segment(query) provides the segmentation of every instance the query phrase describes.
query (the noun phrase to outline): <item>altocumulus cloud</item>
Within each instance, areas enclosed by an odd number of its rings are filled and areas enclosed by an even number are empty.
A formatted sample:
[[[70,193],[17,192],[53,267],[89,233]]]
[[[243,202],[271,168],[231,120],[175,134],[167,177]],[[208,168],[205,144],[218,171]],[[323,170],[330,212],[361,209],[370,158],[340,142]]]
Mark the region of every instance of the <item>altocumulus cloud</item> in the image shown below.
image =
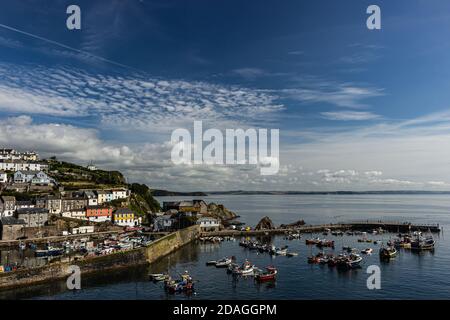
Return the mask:
[[[3,76],[0,82],[0,110],[22,114],[42,114],[63,117],[75,117],[88,116],[96,119],[105,126],[119,125],[152,131],[158,131],[167,127],[167,122],[171,122],[171,127],[191,123],[195,119],[207,119],[214,126],[228,122],[241,123],[264,121],[269,115],[284,109],[283,105],[277,102],[278,97],[270,93],[238,86],[227,86],[202,82],[192,82],[180,80],[163,80],[140,75],[127,76],[114,74],[95,74],[67,68],[45,68],[37,66],[21,66],[0,64],[0,72]]]

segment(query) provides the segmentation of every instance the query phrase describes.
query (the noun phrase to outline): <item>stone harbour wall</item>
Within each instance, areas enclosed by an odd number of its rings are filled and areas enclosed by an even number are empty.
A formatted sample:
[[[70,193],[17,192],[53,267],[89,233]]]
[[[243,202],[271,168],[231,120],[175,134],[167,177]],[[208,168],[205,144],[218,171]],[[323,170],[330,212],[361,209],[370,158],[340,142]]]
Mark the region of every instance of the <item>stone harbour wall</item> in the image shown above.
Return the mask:
[[[193,226],[188,228],[169,234],[151,243],[149,246],[102,256],[88,258],[76,261],[56,262],[42,267],[30,268],[4,273],[0,273],[0,290],[4,289],[20,287],[43,283],[50,281],[65,279],[70,275],[70,266],[75,265],[79,266],[82,274],[91,274],[133,266],[150,264],[167,255],[197,238],[199,234],[199,230],[197,226]]]

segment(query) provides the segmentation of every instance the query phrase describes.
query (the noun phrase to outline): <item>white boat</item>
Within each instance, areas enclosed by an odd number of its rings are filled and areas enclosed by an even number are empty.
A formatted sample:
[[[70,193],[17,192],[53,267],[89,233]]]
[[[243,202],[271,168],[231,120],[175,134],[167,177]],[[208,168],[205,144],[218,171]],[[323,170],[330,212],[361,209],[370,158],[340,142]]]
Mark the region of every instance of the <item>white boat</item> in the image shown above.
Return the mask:
[[[230,258],[223,258],[216,262],[215,266],[218,268],[224,268],[231,264],[232,263],[232,259]]]
[[[361,253],[366,254],[370,254],[374,251],[373,250],[372,248],[367,248],[363,250],[362,249]]]

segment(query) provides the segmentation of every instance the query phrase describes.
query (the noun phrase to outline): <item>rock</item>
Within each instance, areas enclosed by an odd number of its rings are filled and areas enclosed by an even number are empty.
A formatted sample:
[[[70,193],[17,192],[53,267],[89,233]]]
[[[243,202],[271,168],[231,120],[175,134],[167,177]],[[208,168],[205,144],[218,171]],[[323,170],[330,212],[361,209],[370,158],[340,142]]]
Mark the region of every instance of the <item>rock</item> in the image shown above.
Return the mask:
[[[221,220],[222,222],[232,220],[236,218],[237,216],[235,213],[229,210],[222,205],[221,204],[209,203],[207,208],[208,214],[208,215]]]
[[[261,219],[255,228],[255,230],[260,230],[275,229],[275,226],[272,221],[269,217],[265,216],[265,217]]]
[[[305,225],[305,221],[303,220],[299,220],[299,221],[289,224],[283,224],[279,227],[285,229],[291,228],[295,228]]]

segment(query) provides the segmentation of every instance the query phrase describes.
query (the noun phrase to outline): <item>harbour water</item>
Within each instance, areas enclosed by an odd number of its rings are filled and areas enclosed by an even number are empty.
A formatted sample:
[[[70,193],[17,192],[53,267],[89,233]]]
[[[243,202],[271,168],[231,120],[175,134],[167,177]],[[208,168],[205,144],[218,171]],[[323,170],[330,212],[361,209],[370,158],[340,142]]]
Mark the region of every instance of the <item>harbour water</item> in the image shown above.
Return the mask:
[[[318,253],[319,249],[305,245],[305,238],[319,236],[324,239],[322,234],[304,235],[301,240],[287,240],[280,236],[264,241],[272,241],[276,246],[289,245],[289,250],[300,253],[295,257],[272,256],[243,248],[238,245],[239,239],[218,244],[206,243],[191,243],[148,268],[131,268],[125,272],[82,278],[82,290],[73,292],[67,290],[63,281],[42,285],[37,287],[1,292],[0,298],[53,299],[447,299],[450,291],[450,246],[444,237],[450,225],[450,195],[280,195],[246,195],[238,196],[229,195],[225,196],[204,197],[207,202],[221,203],[241,216],[239,220],[253,226],[264,216],[269,216],[275,224],[287,223],[302,219],[309,224],[315,224],[367,219],[408,221],[414,223],[439,223],[444,232],[435,236],[437,243],[434,252],[415,253],[401,249],[396,258],[387,263],[380,262],[378,254],[379,245],[357,242],[358,236],[326,236],[335,241],[335,253],[340,252],[343,245],[361,249],[368,247],[374,248],[374,254],[364,257],[363,268],[342,272],[327,266],[307,264],[307,257],[312,253]],[[256,284],[253,279],[235,278],[227,274],[225,270],[205,265],[207,261],[219,259],[225,256],[236,256],[238,263],[247,259],[261,268],[270,265],[277,266],[279,273],[275,283]],[[165,293],[161,283],[149,282],[148,273],[170,272],[173,276],[186,270],[196,279],[196,293],[189,296],[182,294],[170,295]],[[379,265],[381,270],[381,290],[368,290],[366,284],[368,276],[365,269],[370,265]],[[394,234],[370,235],[370,239],[387,241]],[[160,197],[160,201],[183,199],[187,197]]]

